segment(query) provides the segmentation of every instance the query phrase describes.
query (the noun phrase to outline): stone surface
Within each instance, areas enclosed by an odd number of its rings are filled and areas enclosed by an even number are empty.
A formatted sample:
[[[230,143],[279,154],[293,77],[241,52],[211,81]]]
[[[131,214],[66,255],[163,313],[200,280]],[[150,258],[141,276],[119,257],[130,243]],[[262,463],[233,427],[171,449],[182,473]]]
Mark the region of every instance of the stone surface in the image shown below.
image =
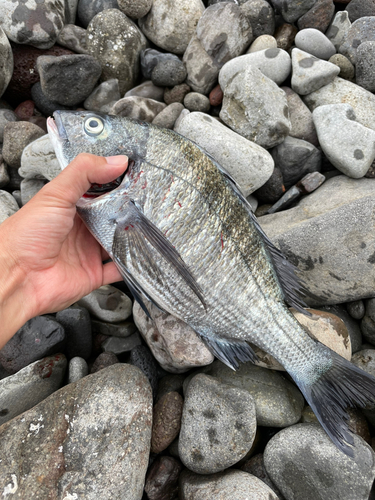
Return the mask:
[[[87,375],[88,373],[88,367],[87,363],[83,358],[79,357],[74,357],[69,361],[68,378],[68,383],[72,383],[76,382]]]
[[[0,426],[23,412],[28,410],[42,401],[58,389],[62,384],[67,364],[65,356],[61,354],[48,357],[30,364],[15,374],[1,380],[0,383]]]
[[[277,42],[277,47],[287,51],[291,48],[294,42],[295,37],[298,31],[298,29],[293,25],[286,23],[284,23],[275,30],[274,36]]]
[[[345,55],[356,66],[356,57],[357,49],[363,42],[370,41],[375,41],[375,16],[370,16],[368,17],[364,17],[357,20],[351,25],[348,31],[347,35],[340,46],[338,50],[341,54]]]
[[[309,29],[304,29],[298,32],[295,38],[296,47],[303,51],[315,56],[320,59],[327,60],[334,54],[336,53],[336,49],[332,43],[323,33],[318,30],[311,28],[307,28]]]
[[[9,122],[4,126],[3,141],[3,146],[2,153],[4,161],[12,168],[19,168],[21,165],[21,159],[22,153],[25,147],[32,142],[45,134],[41,128],[31,123],[23,121],[16,122]]]
[[[158,362],[167,371],[173,373],[182,373],[187,371],[192,368],[208,364],[212,362],[214,357],[197,335],[187,324],[176,318],[168,314],[162,312],[150,303],[146,304],[153,320],[149,319],[136,301],[133,307],[133,316],[135,324]]]
[[[109,323],[92,318],[91,321],[92,330],[93,334],[100,334],[108,336],[117,337],[128,337],[133,334],[137,331],[135,324],[131,321],[123,321],[116,323]]]
[[[184,100],[184,104],[185,108],[192,112],[196,111],[199,112],[208,112],[210,108],[210,102],[208,97],[201,94],[197,92],[190,92],[185,96]]]
[[[361,322],[361,329],[364,339],[372,344],[375,344],[375,299],[367,299],[365,309],[365,314]]]
[[[257,477],[273,490],[277,496],[279,500],[284,500],[280,492],[276,486],[272,482],[267,473],[265,469],[263,458],[263,453],[259,453],[248,460],[241,466],[241,470]]]
[[[5,220],[16,212],[19,208],[19,207],[16,200],[15,199],[11,194],[6,191],[0,190],[0,224]]]
[[[272,4],[274,8],[281,12],[283,19],[288,23],[292,23],[296,21],[315,5],[316,0],[302,0],[298,2],[294,2],[293,0],[286,0],[281,3],[277,0],[272,0]]]
[[[325,34],[326,36],[332,43],[335,47],[337,51],[342,43],[343,43],[347,36],[351,23],[349,19],[348,13],[345,11],[340,11],[336,13],[336,14]]]
[[[123,498],[138,500],[142,498],[144,482],[148,463],[151,432],[152,406],[151,390],[146,378],[137,368],[122,363],[85,378],[63,388],[26,413],[1,426],[1,443],[0,483],[11,489],[17,481],[17,497],[22,498],[33,497],[45,500],[52,497],[69,499],[82,498],[89,500]]]
[[[300,95],[304,95],[309,94],[332,82],[339,73],[340,72],[340,68],[334,64],[315,57],[306,52],[294,47],[292,51],[292,65],[293,71],[291,85],[293,90]]]
[[[32,86],[31,91],[31,97],[35,103],[36,107],[43,115],[48,116],[52,115],[55,110],[73,109],[70,107],[64,106],[54,101],[49,100],[42,90],[40,82],[37,82]]]
[[[164,87],[166,86],[171,87],[183,83],[187,75],[185,67],[181,60],[177,58],[178,59],[171,59],[159,62],[154,68],[151,73],[151,80],[155,86]]]
[[[290,136],[307,141],[317,147],[319,144],[311,112],[301,99],[298,94],[288,87],[282,87],[286,95],[289,110],[289,114],[291,125]]]
[[[275,16],[274,11],[269,3],[265,0],[252,0],[250,1],[240,2],[242,12],[251,24],[253,39],[262,36],[272,36],[275,30]]]
[[[209,474],[221,471],[229,467],[243,458],[250,449],[255,437],[256,427],[255,407],[253,398],[246,390],[221,382],[214,378],[203,374],[197,374],[190,382],[185,397],[179,440],[179,454],[183,463],[189,470],[202,474]]]
[[[146,81],[141,84],[133,88],[125,93],[124,97],[135,96],[144,97],[152,99],[157,101],[164,102],[164,94],[165,88],[155,86],[151,81]]]
[[[117,357],[114,353],[110,352],[104,352],[106,353],[101,353],[95,360],[91,368],[90,373],[91,374],[95,373],[108,367],[119,363],[119,361]]]
[[[169,105],[156,115],[152,122],[155,125],[166,128],[173,129],[173,128],[178,117],[184,108],[183,104],[175,102]]]
[[[161,63],[165,63],[168,61],[172,61],[180,66],[181,62],[180,58],[176,55],[171,53],[167,53],[161,52],[155,49],[147,48],[142,50],[140,54],[140,61],[142,73],[144,77],[149,80],[151,77],[152,72],[157,65]]]
[[[337,305],[327,305],[320,308],[323,311],[325,311],[339,317],[344,323],[348,331],[350,337],[350,341],[352,346],[352,352],[354,353],[360,350],[362,345],[362,338],[361,331],[359,325],[357,321],[353,320],[346,310],[345,306],[336,304]]]
[[[8,39],[2,28],[0,22],[0,98],[8,86],[8,85],[12,77],[13,71],[13,58],[12,49]]]
[[[374,0],[367,0],[365,3],[360,0],[351,0],[350,4],[348,4],[345,10],[348,14],[350,21],[353,22],[360,18],[364,17],[375,16],[375,4]]]
[[[141,338],[137,331],[135,333],[127,337],[110,337],[102,343],[102,348],[104,352],[111,352],[117,355],[127,352],[131,351],[135,347],[141,345]]]
[[[131,315],[132,303],[130,299],[122,292],[110,285],[105,285],[85,296],[77,303],[86,309],[94,316],[103,321],[114,323],[126,320]]]
[[[283,181],[282,174],[279,168],[274,167],[272,174],[268,181],[261,186],[254,194],[261,203],[269,203],[273,204],[282,196],[285,191],[285,186],[283,185]]]
[[[317,29],[324,34],[330,24],[330,23],[335,12],[335,6],[333,0],[317,0],[313,7],[305,14],[299,18],[297,24],[299,29],[301,30],[309,28]]]
[[[205,9],[204,5],[201,0],[182,0],[178,2],[166,2],[163,0],[153,0],[151,9],[148,14],[139,20],[139,26],[146,37],[159,47],[167,51],[177,54],[183,54],[195,30],[197,24]]]
[[[118,5],[120,10],[126,15],[131,18],[138,19],[146,15],[150,10],[153,4],[153,0],[138,0],[135,2],[132,0],[118,0]]]
[[[51,180],[59,174],[61,170],[59,163],[55,155],[54,149],[51,142],[48,134],[33,141],[24,148],[21,158],[21,166],[18,173],[24,178],[29,179],[44,179]]]
[[[355,72],[355,68],[351,62],[350,63],[349,59],[341,54],[333,54],[335,55],[331,56],[328,62],[330,62],[334,64],[340,68],[340,72],[338,76],[347,80],[352,81],[354,78]]]
[[[261,35],[256,38],[252,43],[246,53],[249,54],[260,50],[264,50],[268,49],[277,48],[277,42],[275,38],[273,36],[269,35]]]
[[[158,383],[159,372],[160,368],[151,353],[150,349],[143,345],[137,345],[131,350],[130,359],[130,363],[139,368],[145,375],[148,379],[150,383],[154,397],[156,395]]]
[[[56,321],[63,326],[66,336],[66,352],[69,359],[78,356],[86,360],[90,357],[92,349],[92,339],[91,322],[89,312],[83,307],[74,306],[61,311],[56,314]]]
[[[293,186],[288,189],[278,201],[271,207],[267,210],[266,214],[272,214],[286,209],[296,201],[301,195],[301,190],[297,186]]]
[[[16,114],[12,111],[8,109],[0,109],[0,143],[4,142],[3,141],[3,136],[5,125],[9,122],[19,121],[18,120],[18,118]]]
[[[296,265],[308,291],[306,302],[311,305],[344,303],[373,295],[373,267],[375,262],[374,253],[373,214],[375,203],[372,179],[351,179],[342,175],[329,179],[318,189],[300,202],[296,207],[281,213],[262,217],[258,219],[264,231],[289,260]]]
[[[190,87],[185,83],[184,83],[171,88],[173,89],[165,88],[164,93],[164,102],[168,105],[174,103],[172,102],[177,102],[182,103],[186,94],[190,92]]]
[[[271,148],[281,143],[289,133],[290,129],[289,113],[285,94],[273,81],[266,77],[256,68],[248,68],[234,76],[228,82],[225,72],[220,72],[219,83],[223,90],[224,96],[220,117],[228,126],[241,135],[265,148]],[[262,108],[262,113],[257,112]]]
[[[335,500],[367,500],[375,474],[374,453],[368,444],[359,437],[354,435],[354,460],[338,450],[318,424],[305,423],[296,425],[281,431],[272,438],[267,445],[264,454],[264,462],[267,472],[272,480],[287,499],[302,500],[315,500],[320,497]]]
[[[96,87],[93,91],[85,100],[83,104],[84,108],[88,110],[95,111],[100,111],[102,106],[110,104],[114,101],[118,101],[121,97],[118,79],[114,78],[101,83],[100,85]]]
[[[320,106],[314,110],[313,115],[314,123],[317,131],[319,142],[323,151],[332,165],[349,177],[360,178],[366,174],[372,163],[375,158],[375,131],[362,125],[356,121],[356,114],[350,104],[334,104],[330,105]]]
[[[2,157],[0,155],[0,188],[2,188],[8,185],[10,181],[10,179],[7,167],[5,163],[5,162],[2,161]]]
[[[132,118],[151,122],[166,106],[165,104],[155,100],[144,97],[136,96],[128,96],[130,97],[125,97],[114,103],[110,110],[110,114],[121,116],[126,116]]]
[[[73,24],[66,24],[60,32],[57,39],[58,44],[71,50],[76,53],[81,54],[87,54],[86,37],[86,30],[80,27]]]
[[[157,458],[150,467],[147,473],[145,487],[145,491],[149,500],[167,500],[177,498],[178,490],[178,478],[182,468],[179,461],[169,456],[162,456]]]
[[[79,20],[84,28],[88,28],[87,27],[93,18],[104,10],[111,9],[118,9],[118,4],[117,0],[79,0],[77,12]]]
[[[147,41],[143,34],[135,24],[121,12],[116,9],[109,9],[101,12],[94,17],[87,28],[87,33],[86,40],[88,53],[94,57],[102,66],[101,80],[118,79],[120,92],[122,94],[134,86],[137,80],[139,73],[139,58],[141,50],[146,48]]]
[[[184,402],[182,396],[176,392],[172,391],[161,397],[154,407],[153,412],[153,422],[151,442],[151,452],[155,453],[159,453],[165,450],[173,441],[178,435],[180,431],[183,406]]]
[[[352,318],[357,319],[357,320],[362,319],[365,314],[365,309],[364,302],[361,300],[357,300],[359,301],[355,301],[347,303],[346,306],[348,312]]]
[[[375,55],[375,41],[369,41],[361,43],[357,50],[356,60],[356,83],[371,92],[375,92],[375,70],[373,62]]]

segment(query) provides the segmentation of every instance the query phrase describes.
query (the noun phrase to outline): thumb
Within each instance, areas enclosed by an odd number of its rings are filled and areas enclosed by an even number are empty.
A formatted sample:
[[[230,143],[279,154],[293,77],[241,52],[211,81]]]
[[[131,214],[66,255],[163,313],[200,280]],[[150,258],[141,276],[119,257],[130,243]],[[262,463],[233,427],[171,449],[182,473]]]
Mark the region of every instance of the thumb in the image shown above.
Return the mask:
[[[44,189],[45,194],[49,194],[66,206],[74,206],[84,193],[89,190],[91,184],[96,183],[102,184],[110,182],[114,180],[118,177],[126,170],[128,163],[128,158],[124,155],[114,156],[106,158],[85,153],[81,153],[55,178],[48,183]]]

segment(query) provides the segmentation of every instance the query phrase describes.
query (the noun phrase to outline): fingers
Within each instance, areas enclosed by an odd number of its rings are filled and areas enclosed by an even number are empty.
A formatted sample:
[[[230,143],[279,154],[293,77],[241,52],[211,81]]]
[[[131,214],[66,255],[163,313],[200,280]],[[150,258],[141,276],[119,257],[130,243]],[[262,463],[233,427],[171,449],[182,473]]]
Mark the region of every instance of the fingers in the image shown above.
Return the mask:
[[[114,156],[106,158],[84,153],[77,156],[58,176],[45,186],[44,192],[50,194],[61,203],[67,206],[74,206],[80,198],[90,187],[92,183],[98,183],[102,184],[110,182],[120,176],[126,170],[128,162],[128,158],[124,155]]]
[[[122,281],[122,277],[118,270],[113,262],[109,262],[109,263],[103,265],[103,285],[107,285],[118,281]]]

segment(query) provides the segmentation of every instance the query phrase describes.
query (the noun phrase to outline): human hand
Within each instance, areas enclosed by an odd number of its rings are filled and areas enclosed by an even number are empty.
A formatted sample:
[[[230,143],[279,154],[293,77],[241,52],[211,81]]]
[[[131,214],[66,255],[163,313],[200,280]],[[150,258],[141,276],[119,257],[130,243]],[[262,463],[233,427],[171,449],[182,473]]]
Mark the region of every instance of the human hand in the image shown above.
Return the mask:
[[[100,286],[122,279],[113,262],[102,264],[107,256],[76,213],[75,204],[90,187],[93,182],[103,184],[118,178],[127,168],[127,156],[104,158],[88,154],[80,154],[54,179],[43,187],[26,205],[0,225],[0,349],[25,322],[35,316],[60,310],[70,305]]]

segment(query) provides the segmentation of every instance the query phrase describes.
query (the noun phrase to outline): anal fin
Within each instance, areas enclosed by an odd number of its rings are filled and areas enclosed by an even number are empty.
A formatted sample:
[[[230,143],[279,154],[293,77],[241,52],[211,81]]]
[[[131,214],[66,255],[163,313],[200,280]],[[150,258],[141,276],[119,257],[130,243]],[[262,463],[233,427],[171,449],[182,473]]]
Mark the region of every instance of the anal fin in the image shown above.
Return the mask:
[[[226,365],[232,369],[235,370],[239,369],[239,362],[244,363],[250,361],[254,363],[258,361],[258,357],[248,343],[238,340],[213,337],[206,335],[199,334],[201,338],[215,357],[216,357]]]

